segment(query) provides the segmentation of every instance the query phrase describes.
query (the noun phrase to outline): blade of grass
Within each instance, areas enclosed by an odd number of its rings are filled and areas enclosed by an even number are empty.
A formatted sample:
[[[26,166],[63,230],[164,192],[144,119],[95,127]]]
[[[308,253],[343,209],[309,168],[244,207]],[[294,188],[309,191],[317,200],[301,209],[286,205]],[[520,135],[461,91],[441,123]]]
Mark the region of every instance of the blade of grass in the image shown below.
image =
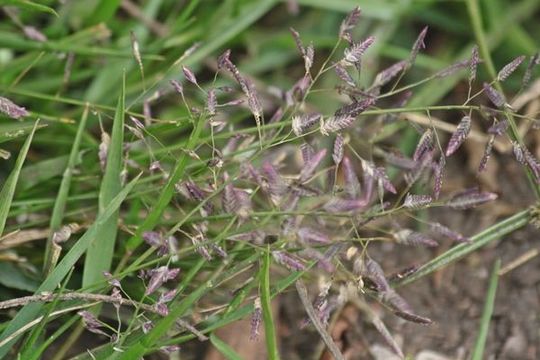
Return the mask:
[[[211,342],[214,346],[226,359],[231,360],[242,360],[241,356],[237,353],[234,351],[235,350],[213,333],[210,336],[210,340]]]
[[[0,143],[11,141],[18,137],[31,133],[33,129],[36,125],[34,122],[26,121],[21,122],[16,122],[4,123],[0,125]],[[48,126],[44,124],[41,124],[36,127],[38,129]]]
[[[260,276],[261,305],[265,331],[265,335],[268,358],[272,360],[279,359],[279,349],[278,349],[271,304],[270,287],[270,250],[268,248],[264,257],[263,258],[262,270]]]
[[[155,324],[155,327],[147,334],[138,341],[134,343],[130,343],[125,352],[121,353],[116,353],[110,359],[130,360],[135,358],[139,358],[145,355],[163,335],[167,332],[177,319],[184,315],[194,304],[198,300],[209,291],[213,289],[213,285],[220,276],[229,276],[246,263],[253,262],[260,256],[256,253],[242,261],[234,263],[234,255],[230,255],[230,263],[236,264],[230,270],[224,271],[227,264],[223,264],[215,269],[212,274],[185,298],[181,301],[173,305],[170,310],[168,315]],[[235,247],[237,251],[242,248],[244,244],[240,243]],[[234,253],[232,250],[230,254]]]
[[[105,23],[112,18],[122,1],[123,0],[102,0],[95,6],[94,10],[88,18],[90,24],[97,24],[103,22]]]
[[[40,357],[36,352],[35,347],[44,331],[49,319],[50,314],[54,311],[60,300],[59,296],[65,292],[66,287],[68,283],[71,278],[73,271],[73,267],[70,272],[63,281],[62,285],[55,295],[55,297],[51,304],[47,308],[45,312],[42,320],[38,326],[37,326],[31,331],[26,340],[20,348],[21,358],[25,359],[29,359],[32,357]]]
[[[86,126],[89,109],[87,105],[82,115],[69,157],[67,166],[64,172],[52,212],[49,227],[51,230],[51,234],[48,238],[45,252],[43,274],[47,275],[54,268],[56,264],[53,260],[52,251],[54,246],[52,240],[52,233],[61,227],[71,184],[72,175],[77,162],[82,135]]]
[[[101,184],[98,200],[98,214],[102,214],[107,206],[111,201],[121,190],[121,173],[123,165],[123,149],[124,127],[125,105],[125,74],[122,83],[121,93],[119,97],[114,119],[110,145],[107,154],[107,160],[105,170]],[[103,279],[103,271],[109,271],[112,261],[117,234],[119,213],[117,210],[100,229],[96,237],[87,250],[83,273],[82,286],[86,287]]]
[[[27,0],[0,0],[0,5],[2,6],[6,5],[18,7],[23,9],[35,11],[44,12],[54,15],[58,17],[58,15],[55,10],[47,6],[40,4]]]
[[[71,52],[77,55],[86,56],[107,56],[128,59],[132,57],[132,53],[128,51],[119,50],[112,48],[93,46],[78,45],[71,43],[66,43],[51,41],[43,42],[39,42],[27,40],[21,37],[5,31],[0,31],[0,46],[16,50],[27,51],[35,50],[40,51],[47,51],[54,52],[58,51],[65,52]],[[161,61],[164,57],[153,54],[146,54],[142,53],[141,57],[146,60],[156,60]]]
[[[423,265],[413,274],[394,284],[396,287],[410,283],[419,279],[456,261],[485,245],[506,235],[528,224],[530,220],[531,214],[531,210],[524,210],[488,228],[472,237],[470,243],[464,243],[457,245]]]
[[[332,1],[320,0],[299,0],[298,3],[305,6],[309,6],[332,11],[337,11],[347,13],[360,4],[363,13],[366,17],[370,17],[383,20],[395,19],[395,14],[399,12],[401,7],[404,7],[398,3],[400,2],[384,1],[376,0],[359,2],[355,0],[336,0]]]
[[[17,185],[20,172],[24,163],[34,135],[39,123],[39,119],[35,123],[31,132],[24,143],[15,164],[14,168],[5,182],[0,193],[0,235],[2,235],[4,230],[9,211]]]
[[[139,226],[135,235],[129,239],[126,246],[128,255],[142,243],[142,233],[146,231],[152,230],[161,219],[161,216],[171,200],[175,191],[175,186],[182,178],[189,159],[187,152],[194,149],[198,141],[205,124],[206,120],[204,117],[200,117],[194,127],[185,147],[186,151],[182,152],[178,161],[175,166],[174,170],[168,180],[156,203],[142,224]]]
[[[40,293],[46,291],[54,291],[56,288],[87,249],[90,244],[95,238],[101,228],[118,209],[125,198],[135,185],[141,175],[139,175],[129,183],[110,203],[102,214],[98,216],[96,220],[73,246],[56,267],[35,292]],[[10,322],[7,327],[0,336],[0,340],[4,340],[38,316],[42,308],[42,304],[38,303],[31,303],[24,306]],[[16,339],[13,339],[0,347],[0,359],[4,357],[11,348]]]
[[[205,334],[213,331],[226,325],[244,318],[254,311],[253,303],[243,306],[225,315],[216,321],[210,324],[200,332]],[[300,271],[296,271],[284,278],[279,280],[272,289],[271,296],[274,298],[292,285],[310,269],[316,264],[313,262],[307,266],[307,270]],[[95,349],[94,354],[100,358],[107,358],[115,354],[111,344],[107,344]],[[185,335],[181,335],[166,342],[165,345],[181,344],[194,338],[196,336],[192,333]],[[86,352],[72,359],[73,360],[91,360],[91,359]],[[192,277],[198,273],[199,269],[193,269],[196,271],[190,271]],[[138,344],[141,338],[137,338],[137,340],[133,343]],[[186,286],[180,285],[179,289],[184,288]],[[257,258],[252,256],[251,259],[255,259]],[[202,263],[206,262],[203,258]]]
[[[498,273],[501,265],[500,259],[497,259],[493,267],[489,283],[489,287],[487,293],[484,308],[482,315],[478,337],[476,341],[473,353],[471,359],[474,360],[482,360],[487,338],[489,327],[490,322],[494,308],[494,304],[495,300],[497,287],[498,283]]]

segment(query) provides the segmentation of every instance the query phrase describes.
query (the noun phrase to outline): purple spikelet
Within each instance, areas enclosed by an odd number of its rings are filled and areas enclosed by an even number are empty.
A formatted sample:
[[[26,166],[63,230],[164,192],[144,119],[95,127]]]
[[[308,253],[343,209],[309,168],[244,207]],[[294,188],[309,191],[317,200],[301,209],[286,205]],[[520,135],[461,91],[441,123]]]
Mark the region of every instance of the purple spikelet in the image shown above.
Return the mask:
[[[526,161],[523,149],[519,143],[515,141],[513,141],[512,144],[513,148],[513,152],[514,156],[518,162],[524,165],[526,165]]]
[[[305,54],[305,49],[303,45],[301,40],[300,35],[294,28],[290,27],[289,29],[292,35],[295,42],[297,48],[301,55],[304,56]]]
[[[326,155],[327,151],[326,149],[322,149],[315,154],[313,156],[309,161],[305,163],[301,171],[300,176],[300,181],[301,183],[305,182],[310,179],[313,175],[320,162],[321,162]]]
[[[452,75],[458,71],[465,68],[469,66],[470,62],[469,60],[462,60],[454,63],[450,65],[436,73],[436,77],[439,78],[444,78]]]
[[[142,233],[142,237],[145,242],[149,245],[158,248],[162,245],[163,240],[161,235],[157,232],[153,231],[146,231]]]
[[[194,74],[188,67],[184,66],[182,66],[182,69],[183,73],[187,80],[195,85],[198,85],[197,80]]]
[[[483,156],[480,162],[478,170],[480,172],[484,171],[486,169],[487,163],[489,159],[491,156],[494,142],[495,138],[494,135],[491,135],[486,145]]]
[[[229,58],[230,54],[230,50],[226,50],[218,59],[218,68],[226,68],[233,76],[240,86],[243,92],[246,96],[248,100],[248,105],[256,121],[258,128],[261,124],[261,121],[263,113],[262,107],[260,102],[258,98],[258,95],[252,83],[247,79],[242,76],[236,66],[232,62]]]
[[[312,146],[308,143],[302,143],[300,147],[302,156],[303,163],[306,164],[310,161],[310,159],[314,156],[315,152]]]
[[[344,138],[342,134],[338,133],[338,134],[335,139],[333,149],[332,158],[336,166],[340,166],[339,165],[343,159],[344,153]]]
[[[429,237],[421,233],[416,232],[409,229],[403,229],[393,234],[394,237],[399,244],[418,246],[423,246],[434,247],[438,246],[438,243]]]
[[[343,163],[342,167],[344,175],[344,189],[345,193],[350,197],[348,198],[354,199],[358,197],[360,193],[361,186],[355,171],[349,158],[350,157],[344,156]]]
[[[183,95],[183,86],[176,80],[170,80],[170,82],[173,88],[178,94]]]
[[[397,191],[389,179],[383,167],[376,167],[372,162],[363,161],[362,164],[365,174],[377,180],[379,186],[392,193],[396,195]]]
[[[154,292],[164,283],[175,278],[179,273],[181,269],[170,269],[169,270],[167,266],[163,266],[158,268],[151,271],[150,279],[145,292],[145,295],[148,295]]]
[[[344,49],[344,57],[343,61],[347,64],[358,65],[361,61],[361,57],[366,51],[373,43],[375,39],[372,35],[360,43],[354,43],[348,48]]]
[[[427,153],[431,152],[434,148],[434,142],[433,133],[432,129],[427,129],[421,137],[418,143],[413,156],[413,161],[417,162],[421,162],[425,157]]]
[[[414,195],[409,193],[406,197],[403,206],[407,208],[414,209],[425,207],[431,203],[433,199],[430,195]]]
[[[96,334],[108,336],[109,335],[100,329],[100,328],[104,327],[103,323],[100,322],[93,314],[88,311],[84,310],[82,310],[77,313],[82,319],[84,323],[85,328],[89,331]]]
[[[281,198],[285,193],[287,189],[287,185],[273,165],[269,162],[265,162],[262,166],[262,171],[267,183],[267,190],[273,202],[277,205],[281,200]]]
[[[445,158],[442,154],[438,162],[436,163],[434,167],[434,190],[433,188],[434,197],[437,201],[439,198],[442,187],[444,167],[445,167],[446,162]]]
[[[349,116],[356,117],[371,106],[376,102],[376,97],[368,97],[360,101],[356,101],[350,104],[344,106],[338,109],[334,114],[335,117],[349,115]]]
[[[296,271],[300,271],[305,270],[305,266],[298,258],[294,257],[286,252],[282,251],[272,251],[272,255],[276,262],[292,270]]]
[[[349,85],[356,88],[356,84],[354,80],[344,67],[339,64],[339,63],[334,65],[334,69],[338,77],[342,80]]]
[[[319,122],[322,115],[319,113],[311,113],[309,114],[293,116],[292,121],[292,128],[295,135],[300,136],[310,129],[311,127]]]
[[[36,28],[32,26],[23,26],[23,31],[26,37],[32,40],[40,42],[45,42],[49,39],[45,35]]]
[[[202,189],[197,186],[194,182],[188,180],[182,185],[185,190],[185,195],[191,200],[197,202],[201,202],[205,200],[206,196]],[[204,202],[203,209],[209,214],[213,213],[214,209],[213,205],[209,202]]]
[[[540,53],[536,53],[536,54],[530,57],[528,65],[522,79],[522,82],[521,87],[523,88],[527,87],[531,79],[533,70],[536,65],[540,64]]]
[[[105,171],[106,166],[107,162],[108,151],[111,140],[111,139],[107,132],[103,131],[101,134],[101,141],[98,148],[98,156],[100,164],[101,170]]]
[[[330,243],[329,237],[325,234],[321,232],[308,227],[301,227],[297,232],[298,239],[303,243],[309,245],[326,244]]]
[[[425,26],[420,33],[417,38],[414,44],[413,45],[410,55],[409,54],[408,65],[409,67],[413,65],[419,52],[421,49],[425,49],[425,45],[424,40],[428,30],[428,26]]]
[[[476,78],[477,71],[477,67],[480,61],[479,57],[478,46],[475,45],[472,49],[471,54],[471,56],[469,64],[469,83],[472,83]]]
[[[336,132],[349,127],[353,123],[357,116],[367,109],[375,103],[376,99],[371,97],[365,99],[345,106],[337,110],[334,115],[325,121],[321,126],[321,133],[324,135],[328,135],[331,133]]]
[[[519,66],[525,59],[525,56],[519,56],[509,63],[502,68],[497,75],[498,82],[499,81],[503,81],[507,79]]]
[[[294,29],[291,26],[290,30],[296,44],[296,45],[304,60],[306,74],[310,72],[309,71],[313,63],[314,55],[314,49],[312,44],[311,44],[306,47],[303,46],[299,33]]]
[[[261,301],[259,297],[257,297],[254,301],[254,310],[251,319],[250,323],[251,327],[250,336],[250,340],[254,340],[258,338],[259,333],[259,329],[262,321],[262,310]]]
[[[508,129],[509,125],[508,121],[505,119],[502,120],[493,122],[493,125],[488,128],[487,132],[492,135],[497,136],[503,135],[506,131]]]
[[[208,114],[211,116],[215,115],[216,113],[217,100],[216,97],[215,89],[210,89],[207,94],[207,106]]]
[[[355,275],[369,278],[375,285],[377,291],[382,292],[388,291],[390,288],[389,284],[380,265],[374,260],[370,258],[358,258],[353,265],[353,271]]]
[[[393,312],[396,316],[400,317],[405,320],[423,325],[429,325],[433,323],[433,321],[427,317],[423,317],[419,315],[410,312],[406,312],[397,310]]]
[[[323,206],[325,211],[332,213],[336,213],[356,211],[363,209],[367,205],[367,201],[363,199],[343,199],[334,197]]]
[[[235,190],[232,184],[229,180],[228,174],[224,171],[223,177],[225,184],[226,182],[222,195],[222,205],[225,212],[232,214],[238,210],[239,204]]]
[[[394,64],[393,65],[377,74],[373,83],[372,88],[379,88],[387,84],[393,79],[407,66],[408,62],[404,60]]]
[[[489,192],[481,192],[476,188],[471,188],[473,189],[468,189],[454,195],[450,200],[446,202],[446,205],[454,209],[468,209],[473,208],[477,206],[494,200],[498,198],[497,194]]]
[[[540,181],[540,164],[536,158],[531,154],[527,148],[523,147],[522,148],[525,160],[526,163],[531,171],[532,171],[537,183],[539,183]]]
[[[3,113],[9,117],[15,119],[19,119],[30,115],[28,111],[23,107],[17,105],[10,100],[4,97],[0,97],[0,112]]]
[[[430,226],[431,230],[439,234],[449,238],[454,241],[459,242],[470,242],[470,239],[465,237],[461,234],[452,230],[445,226],[439,223],[431,223]]]
[[[331,133],[339,131],[349,127],[355,121],[355,117],[348,115],[337,116],[333,116],[326,120],[321,126],[320,130],[323,135],[327,136]]]
[[[352,31],[357,24],[360,17],[361,11],[359,7],[355,7],[347,16],[342,22],[340,26],[339,37],[349,42],[349,43],[352,41],[350,32]]]
[[[471,118],[468,116],[464,116],[461,120],[456,129],[453,133],[451,137],[447,146],[446,152],[446,156],[450,156],[460,147],[467,137],[470,131],[471,127]]]
[[[503,108],[505,106],[506,102],[504,95],[499,92],[495,89],[489,84],[484,82],[483,86],[484,90],[484,91],[489,99],[495,106],[499,108]]]

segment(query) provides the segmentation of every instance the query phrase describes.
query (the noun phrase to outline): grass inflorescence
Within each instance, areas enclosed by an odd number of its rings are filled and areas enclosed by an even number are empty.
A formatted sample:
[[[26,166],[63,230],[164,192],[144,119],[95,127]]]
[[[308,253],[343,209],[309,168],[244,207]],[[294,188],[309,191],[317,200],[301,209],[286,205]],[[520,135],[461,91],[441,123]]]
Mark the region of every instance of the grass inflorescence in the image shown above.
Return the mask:
[[[41,358],[61,338],[63,343],[54,360],[80,353],[77,358],[135,359],[158,352],[175,353],[189,341],[208,342],[228,359],[241,357],[215,330],[251,315],[250,342],[264,337],[268,359],[280,359],[278,319],[272,300],[287,290],[299,292],[298,307],[307,314],[303,326],[313,326],[334,358],[345,358],[329,331],[333,314],[354,303],[396,355],[403,358],[406,352],[384,323],[377,307],[417,326],[429,326],[434,322],[400,293],[400,287],[425,277],[536,219],[526,203],[511,216],[469,235],[431,215],[434,211],[481,211],[502,195],[481,187],[478,179],[464,178],[461,189],[448,185],[449,172],[469,141],[483,141],[483,155],[476,164],[478,177],[488,170],[493,152],[509,149],[536,197],[539,193],[540,163],[527,145],[526,129],[539,126],[533,114],[522,111],[531,92],[538,55],[516,56],[497,71],[489,49],[502,39],[500,31],[485,32],[477,0],[466,1],[474,38],[457,57],[440,60],[433,56],[436,29],[424,26],[396,49],[384,34],[397,31],[385,20],[404,11],[399,6],[371,4],[340,15],[330,14],[325,35],[312,32],[303,22],[270,35],[257,28],[243,40],[240,34],[264,17],[280,16],[285,6],[271,0],[257,2],[225,2],[209,12],[194,0],[182,5],[171,2],[96,1],[95,8],[82,12],[76,2],[50,7],[27,1],[12,1],[3,10],[12,23],[0,27],[0,48],[12,58],[1,64],[0,105],[5,180],[0,193],[0,251],[15,281],[2,283],[3,323],[0,336],[0,357]],[[392,275],[379,251],[383,246],[397,252],[410,247],[432,259]],[[500,262],[493,270],[474,357],[482,356],[493,306]],[[534,4],[526,1],[507,15],[511,19],[522,19]],[[94,333],[98,341],[86,347],[83,336]],[[306,6],[334,7],[330,4],[302,1]],[[441,101],[452,88],[462,90]]]

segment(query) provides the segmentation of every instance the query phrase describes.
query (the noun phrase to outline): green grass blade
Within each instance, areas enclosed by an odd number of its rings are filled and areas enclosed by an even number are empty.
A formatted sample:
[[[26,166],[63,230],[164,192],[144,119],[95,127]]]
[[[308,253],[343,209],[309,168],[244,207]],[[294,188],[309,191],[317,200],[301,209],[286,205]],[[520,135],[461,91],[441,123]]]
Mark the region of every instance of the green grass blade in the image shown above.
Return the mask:
[[[47,6],[30,1],[26,0],[0,0],[0,6],[8,5],[17,7],[28,10],[44,12],[54,15],[58,17],[58,15],[55,10]]]
[[[107,56],[125,59],[129,59],[133,56],[131,52],[123,50],[118,50],[113,48],[93,46],[88,46],[70,43],[57,42],[50,40],[46,42],[39,42],[27,40],[15,34],[4,31],[0,31],[0,46],[16,50],[27,51],[35,50],[38,51],[59,52],[57,51],[71,52],[77,55],[86,56]],[[164,60],[161,56],[153,54],[146,54],[142,53],[141,57],[146,60]]]
[[[107,154],[107,161],[104,175],[102,181],[99,195],[98,206],[98,214],[104,213],[106,207],[111,201],[121,190],[121,173],[123,165],[123,149],[124,127],[125,105],[125,75],[124,77],[121,92],[118,102],[114,119],[110,145]],[[109,271],[112,261],[114,250],[115,242],[117,235],[118,211],[116,211],[99,230],[96,237],[89,247],[86,255],[84,267],[82,285],[86,287],[103,279],[103,271]]]
[[[95,9],[92,14],[89,18],[90,24],[97,24],[102,22],[106,22],[111,19],[111,18],[116,12],[121,3],[121,0],[101,0],[95,7]]]
[[[488,333],[490,321],[492,316],[498,283],[498,274],[501,262],[498,258],[493,267],[489,283],[489,286],[482,315],[478,337],[476,341],[473,353],[471,359],[474,360],[482,360]]]
[[[398,2],[392,1],[368,0],[360,2],[356,0],[335,0],[331,1],[323,0],[299,0],[298,3],[305,6],[315,7],[326,10],[347,13],[357,6],[361,7],[362,12],[365,16],[383,20],[387,20],[394,19],[402,6]]]
[[[96,220],[73,246],[36,291],[36,293],[47,291],[51,292],[55,290],[71,269],[84,253],[95,238],[101,228],[118,209],[125,198],[135,185],[140,177],[140,174],[128,184],[110,203],[105,210],[98,216]],[[16,339],[12,339],[6,342],[7,338],[26,324],[37,317],[41,310],[43,305],[39,303],[31,303],[24,306],[11,321],[7,327],[0,336],[0,340],[3,344],[0,347],[0,358],[4,357],[10,349]]]
[[[50,223],[51,234],[47,240],[43,273],[48,275],[55,265],[52,254],[53,245],[52,240],[52,233],[61,227],[71,184],[72,175],[77,162],[82,135],[86,126],[89,108],[86,107],[81,118],[75,138],[70,153],[67,166],[64,172],[52,212]]]
[[[273,319],[271,304],[270,283],[270,251],[267,250],[263,260],[260,282],[261,300],[262,311],[264,323],[266,344],[267,348],[268,358],[272,360],[279,359],[279,351],[276,338],[275,327]]]
[[[193,307],[196,302],[209,291],[213,289],[213,286],[216,282],[218,277],[225,277],[229,276],[237,271],[247,264],[251,263],[259,257],[259,253],[255,253],[243,261],[236,262],[234,266],[228,270],[224,272],[224,265],[213,271],[208,279],[203,281],[197,288],[192,291],[181,301],[172,305],[167,316],[156,322],[154,328],[147,334],[133,342],[128,343],[126,351],[121,353],[116,351],[113,355],[108,358],[115,359],[128,360],[141,358],[154,347],[155,343],[159,341],[167,332],[178,318],[182,316]],[[200,267],[190,272],[180,286],[179,289],[184,289],[194,276],[200,272]],[[231,255],[231,264],[235,258]],[[204,264],[204,259],[200,264]]]
[[[210,340],[211,342],[214,346],[226,359],[231,360],[242,360],[242,359],[239,354],[234,351],[235,350],[213,333],[210,336]]]
[[[23,145],[15,164],[15,167],[10,174],[0,192],[0,235],[2,235],[4,230],[6,221],[16,188],[19,176],[20,173],[25,160],[31,143],[40,120],[36,121],[32,130]]]
[[[175,192],[175,186],[182,178],[185,174],[185,169],[187,165],[189,157],[186,151],[193,150],[198,142],[201,133],[207,120],[201,117],[198,120],[191,134],[187,143],[186,150],[181,154],[179,159],[175,166],[174,170],[168,180],[155,205],[144,221],[138,228],[136,234],[128,240],[127,245],[128,252],[135,250],[142,242],[142,232],[153,229],[160,220],[162,214],[170,202]]]
[[[412,275],[395,284],[397,286],[401,286],[413,282],[460,259],[481,247],[514,231],[528,224],[531,216],[530,210],[525,210],[514,215],[494,225],[472,237],[470,243],[464,243],[457,245],[423,265]]]
[[[55,298],[51,304],[47,307],[45,312],[41,321],[30,333],[20,348],[19,351],[23,359],[29,359],[33,357],[40,357],[36,352],[36,344],[38,344],[47,324],[51,313],[52,313],[60,301],[59,296],[65,292],[66,287],[68,283],[71,278],[73,272],[73,268],[68,275],[64,280],[61,287],[55,294]]]
[[[12,141],[16,138],[26,135],[32,132],[35,126],[35,123],[31,121],[20,121],[14,122],[4,123],[0,124],[0,143]],[[45,123],[37,126],[37,130],[41,128],[46,127]]]

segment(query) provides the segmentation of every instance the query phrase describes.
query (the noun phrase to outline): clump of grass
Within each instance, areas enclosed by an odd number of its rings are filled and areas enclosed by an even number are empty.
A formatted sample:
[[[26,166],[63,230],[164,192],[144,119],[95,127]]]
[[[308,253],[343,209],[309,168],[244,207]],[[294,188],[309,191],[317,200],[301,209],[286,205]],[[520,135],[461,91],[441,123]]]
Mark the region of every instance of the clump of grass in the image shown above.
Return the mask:
[[[132,51],[96,48],[93,43],[103,35],[97,26],[73,36],[82,42],[77,48],[45,39],[43,48],[19,38],[12,43],[23,49],[51,49],[68,53],[57,93],[46,83],[38,93],[17,85],[36,64],[22,58],[21,72],[4,91],[25,97],[56,101],[70,117],[83,111],[69,155],[42,183],[48,186],[46,194],[58,192],[57,198],[32,205],[32,192],[23,215],[44,214],[50,229],[44,257],[32,260],[45,269],[34,294],[0,302],[0,309],[22,307],[6,324],[0,337],[0,357],[19,352],[37,359],[50,344],[42,335],[53,324],[61,324],[53,339],[72,331],[65,344],[81,347],[78,338],[83,328],[100,336],[101,346],[87,350],[85,357],[135,359],[157,351],[177,351],[179,345],[193,339],[210,342],[229,359],[239,356],[213,332],[220,327],[253,313],[251,340],[257,341],[260,323],[264,323],[266,345],[269,359],[280,358],[270,300],[295,284],[311,324],[337,359],[343,357],[326,330],[331,312],[348,302],[380,303],[391,314],[425,327],[433,322],[398,293],[397,287],[417,280],[529,222],[533,213],[528,208],[474,235],[466,236],[444,224],[427,221],[421,216],[434,207],[454,211],[471,209],[496,200],[499,194],[481,190],[472,183],[465,189],[451,193],[444,185],[445,166],[469,138],[473,122],[487,126],[486,149],[478,170],[487,168],[496,138],[509,140],[536,194],[540,180],[538,160],[527,150],[514,122],[531,120],[511,107],[499,82],[509,80],[525,60],[519,56],[495,74],[473,0],[469,3],[479,46],[465,57],[405,85],[430,44],[428,27],[424,27],[401,59],[381,69],[365,60],[374,47],[382,45],[375,35],[357,36],[354,29],[362,19],[360,8],[353,9],[337,28],[331,49],[321,49],[303,39],[302,32],[291,29],[292,39],[303,62],[298,75],[271,88],[241,69],[241,53],[226,49],[217,59],[206,59],[212,72],[198,72],[202,59],[214,54],[232,35],[256,21],[275,2],[266,0],[260,7],[245,6],[234,25],[221,36],[199,47],[190,45],[169,57],[168,69],[152,51],[171,47],[147,43],[148,29],[141,27],[123,34]],[[383,243],[401,246],[434,247],[447,240],[457,244],[425,264],[391,278],[373,249]],[[69,83],[89,75],[73,73],[73,55],[85,56],[98,54],[130,59],[120,68],[113,63],[94,78],[80,101],[70,93]],[[19,175],[38,125],[36,121],[1,192],[0,223],[16,227],[37,227],[42,218],[17,225],[12,201]],[[420,91],[468,74],[468,96],[454,105],[433,105]],[[0,110],[12,118],[44,118],[50,126],[67,127],[72,121],[61,114],[44,114],[28,105],[29,112],[9,99],[0,96]],[[405,355],[380,318],[367,308],[374,327],[399,357]],[[486,82],[474,93],[482,56],[492,81]],[[315,299],[304,283],[318,276],[326,280]],[[432,120],[435,110],[461,119],[456,126]],[[405,125],[411,133],[408,152],[395,149]],[[114,6],[96,13],[105,22],[114,15]],[[80,237],[71,236],[72,220],[85,230]],[[119,94],[116,110],[107,99],[113,91]],[[428,122],[415,121],[410,113],[425,114]],[[13,2],[21,6],[47,10],[29,2]],[[188,6],[181,15],[184,22],[193,11]],[[190,24],[170,24],[177,32]],[[152,8],[140,18],[150,22]],[[39,146],[54,142],[48,135]],[[62,175],[60,184],[47,182]],[[101,141],[95,140],[98,121]],[[525,90],[531,74],[520,85]],[[55,61],[48,53],[43,61]],[[443,146],[448,130],[451,139]],[[172,36],[168,41],[183,41]],[[86,131],[87,120],[93,127]]]

